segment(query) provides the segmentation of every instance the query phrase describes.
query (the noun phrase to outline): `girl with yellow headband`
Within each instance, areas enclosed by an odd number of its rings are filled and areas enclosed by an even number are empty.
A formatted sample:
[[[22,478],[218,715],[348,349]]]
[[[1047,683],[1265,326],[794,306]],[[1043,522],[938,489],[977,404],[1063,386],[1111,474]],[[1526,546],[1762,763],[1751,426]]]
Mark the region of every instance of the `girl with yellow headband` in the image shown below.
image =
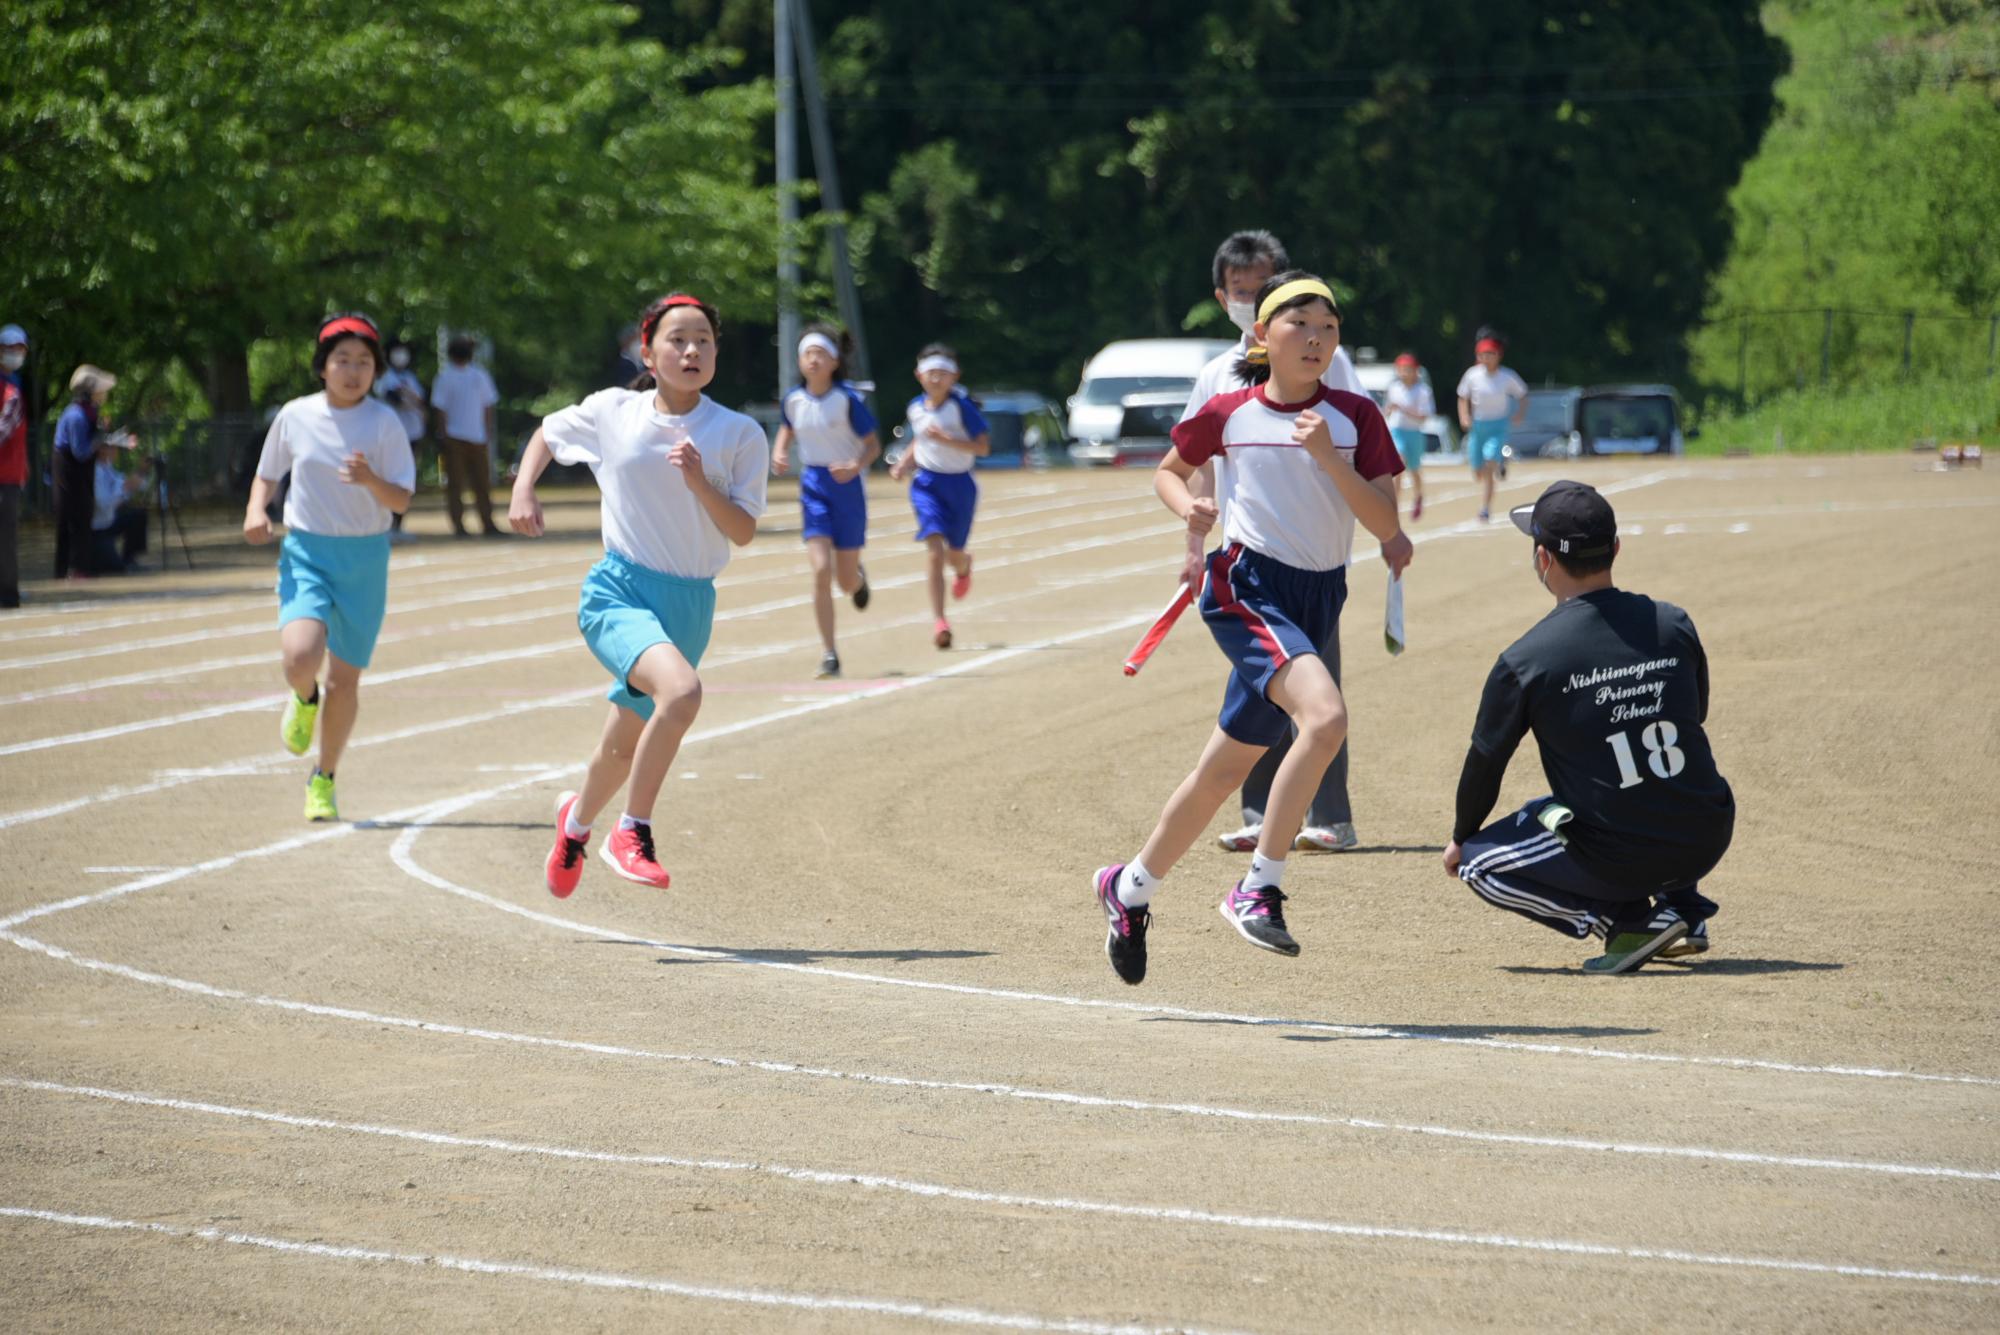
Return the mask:
[[[1093,890],[1110,924],[1105,949],[1115,971],[1129,985],[1144,980],[1150,902],[1158,886],[1267,749],[1297,732],[1275,777],[1250,872],[1223,896],[1218,911],[1252,945],[1291,957],[1300,952],[1283,919],[1281,882],[1286,858],[1324,771],[1346,737],[1345,702],[1317,648],[1333,631],[1346,593],[1345,570],[1357,521],[1386,544],[1400,535],[1395,486],[1402,464],[1379,411],[1367,396],[1329,388],[1320,381],[1339,342],[1340,315],[1335,296],[1319,278],[1295,270],[1272,277],[1259,292],[1251,346],[1239,371],[1247,387],[1218,394],[1173,430],[1174,447],[1155,473],[1155,493],[1197,535],[1206,534],[1225,510],[1224,545],[1210,556],[1200,603],[1204,620],[1232,666],[1218,722],[1195,767],[1170,797],[1151,835],[1132,861],[1098,869]],[[1216,465],[1216,500],[1191,496],[1187,478],[1210,459]]]

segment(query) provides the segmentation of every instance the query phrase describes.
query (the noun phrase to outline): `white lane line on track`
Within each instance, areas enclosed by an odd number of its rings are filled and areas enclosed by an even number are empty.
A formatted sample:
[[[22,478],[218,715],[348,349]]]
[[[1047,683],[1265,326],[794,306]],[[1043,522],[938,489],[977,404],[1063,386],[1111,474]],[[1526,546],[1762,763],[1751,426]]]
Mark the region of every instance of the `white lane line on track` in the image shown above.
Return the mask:
[[[405,1253],[360,1246],[298,1241],[250,1233],[181,1226],[14,1206],[0,1206],[0,1217],[80,1228],[146,1234],[238,1246],[321,1259],[398,1265],[503,1278],[524,1279],[610,1290],[636,1291],[690,1299],[819,1312],[850,1312],[927,1321],[945,1325],[1056,1332],[1073,1335],[1207,1335],[1196,1328],[1177,1324],[1165,1327],[1102,1323],[1081,1318],[1045,1317],[960,1306],[934,1305],[899,1299],[843,1296],[723,1286],[534,1263],[487,1260],[437,1253]]]
[[[184,725],[244,713],[278,709],[286,699],[283,691],[215,706],[1,745],[0,757],[110,740],[140,732]],[[375,671],[365,679],[372,687],[577,649],[577,636],[566,635],[561,639],[439,659],[402,668]],[[991,571],[1182,531],[1182,525],[1170,524],[1084,539],[981,562],[981,570]],[[809,605],[813,598],[807,593],[719,611],[714,618],[717,623],[750,618]],[[877,590],[892,590],[922,583],[929,577],[923,570],[873,583]],[[570,608],[551,609],[546,616],[569,612]],[[570,587],[575,581],[563,580],[561,586]]]
[[[2000,1171],[1932,1165],[1775,1154],[1697,1146],[1674,1146],[1572,1137],[1488,1131],[1351,1116],[1265,1111],[1190,1103],[1126,1099],[980,1083],[925,1081],[919,1078],[865,1073],[824,1072],[782,1064],[792,1069],[871,1082],[885,1081],[939,1089],[994,1093],[1016,1098],[1083,1106],[1242,1120],[1316,1125],[1366,1131],[1387,1132],[1528,1148],[1700,1160],[1816,1170],[1854,1171],[1972,1181],[2000,1182]],[[408,824],[391,846],[390,857],[409,875],[432,887],[560,931],[625,941],[688,958],[779,968],[783,971],[816,974],[836,971],[761,959],[754,954],[684,946],[540,912],[454,884],[416,863],[410,852],[427,822],[445,820],[459,808],[446,802]],[[677,1060],[722,1062],[731,1066],[755,1065],[742,1059],[679,1055]],[[1397,1038],[1429,1036],[1342,1027],[1345,1032]],[[1033,997],[1029,994],[971,989],[981,995]],[[1322,1024],[1276,1021],[1304,1028],[1335,1028]],[[876,975],[836,975],[892,982]],[[1035,997],[1039,1000],[1078,1001],[1082,999]],[[1163,1008],[1175,1015],[1199,1014]]]
[[[1867,1267],[1780,1258],[1680,1252],[1560,1239],[1519,1238],[1463,1231],[1360,1224],[1312,1218],[1246,1214],[1180,1206],[1154,1206],[1011,1192],[991,1192],[870,1173],[793,1167],[781,1164],[652,1153],[628,1153],[517,1141],[340,1120],[15,1077],[0,1077],[0,1086],[315,1131],[330,1131],[433,1145],[625,1167],[653,1167],[761,1175],[818,1186],[852,1187],[967,1203],[1241,1229],[1552,1251],[1576,1255],[1674,1261],[1691,1264],[2000,1287],[2000,1277]]]
[[[115,785],[91,794],[0,816],[0,830],[56,817],[105,802],[123,800],[207,780],[255,775],[298,764],[298,758],[280,750],[210,766],[163,771],[155,779],[137,784]],[[528,712],[568,707],[602,698],[605,690],[601,684],[458,716],[433,720],[385,733],[370,733],[351,742],[348,750],[364,749],[515,717]],[[704,660],[704,671],[818,647],[817,634],[809,638],[716,652]],[[871,619],[846,631],[848,640],[929,623],[928,611],[891,619]],[[1158,558],[1097,571],[1096,579],[1101,581],[1168,569]],[[982,596],[982,609],[1041,596],[1047,581],[1037,587],[1008,594]]]
[[[507,585],[498,590],[399,603],[387,609],[390,617],[512,595],[576,587],[583,570],[601,555],[601,547],[558,547],[542,558],[500,563],[430,580],[418,587],[425,590],[439,583],[560,566],[574,566],[577,572],[559,578]],[[258,621],[230,626],[216,626],[155,638],[0,660],[0,671],[22,670],[112,655],[270,632],[276,627],[269,617]],[[1158,506],[1129,500],[1111,502],[1135,507],[1129,510],[1047,522],[1047,513],[1101,502],[1101,498],[1092,496],[990,517],[989,521],[1031,516],[1039,522],[1025,532],[1036,532],[1157,511]],[[773,543],[735,557],[738,563],[780,556],[797,556],[802,549]],[[738,574],[718,581],[720,589],[795,575],[791,570],[757,575]],[[877,560],[922,556],[925,549],[910,545],[880,554]],[[1020,536],[1015,533],[996,533],[992,539]],[[271,607],[268,601],[243,607],[247,611],[259,606]]]

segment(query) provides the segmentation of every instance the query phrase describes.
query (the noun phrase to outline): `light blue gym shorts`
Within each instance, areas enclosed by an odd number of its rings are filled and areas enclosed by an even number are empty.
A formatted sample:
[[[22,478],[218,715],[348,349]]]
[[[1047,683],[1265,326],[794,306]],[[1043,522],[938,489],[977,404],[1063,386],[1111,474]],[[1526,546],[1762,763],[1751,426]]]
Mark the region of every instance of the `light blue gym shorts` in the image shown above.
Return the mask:
[[[608,551],[587,575],[580,592],[578,625],[590,650],[615,680],[606,697],[613,703],[649,720],[655,708],[651,698],[630,689],[628,675],[646,650],[659,643],[671,644],[692,666],[698,665],[711,636],[716,600],[714,580],[667,575]]]
[[[390,548],[388,533],[363,536],[327,536],[294,529],[287,530],[280,546],[277,591],[280,599],[279,628],[297,619],[316,619],[327,626],[327,648],[335,657],[357,668],[367,668],[385,616]]]

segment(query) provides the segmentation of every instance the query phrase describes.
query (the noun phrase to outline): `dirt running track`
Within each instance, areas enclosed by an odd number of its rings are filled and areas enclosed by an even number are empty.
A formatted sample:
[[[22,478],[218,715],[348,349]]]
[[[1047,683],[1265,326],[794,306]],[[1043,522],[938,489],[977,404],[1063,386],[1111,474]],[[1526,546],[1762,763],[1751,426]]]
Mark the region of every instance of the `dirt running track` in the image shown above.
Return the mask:
[[[1987,942],[2000,916],[1991,868],[1999,774],[2000,474],[1938,474],[1901,458],[1573,466],[1614,491],[1626,539],[1620,582],[1688,606],[1713,660],[1713,743],[1741,804],[1736,847],[1706,888],[1724,904],[1710,956],[1616,980],[1582,976],[1583,947],[1481,905],[1438,866],[1476,694],[1495,653],[1548,606],[1511,528],[1478,525],[1459,470],[1438,467],[1409,585],[1411,651],[1393,661],[1378,647],[1383,571],[1366,544],[1346,616],[1358,852],[1298,860],[1288,881],[1299,960],[1254,952],[1214,912],[1239,863],[1209,844],[1174,873],[1156,906],[1151,979],[1127,990],[1109,972],[1087,875],[1134,850],[1211,726],[1224,660],[1190,619],[1135,681],[1117,664],[1170,589],[1178,538],[1137,472],[985,478],[977,580],[951,653],[932,650],[906,505],[887,482],[873,485],[875,606],[841,613],[846,681],[812,682],[817,653],[789,493],[724,578],[701,723],[670,778],[658,819],[672,891],[641,891],[593,860],[574,899],[552,900],[539,879],[553,800],[596,736],[605,681],[574,633],[575,586],[597,549],[588,497],[551,510],[564,532],[540,544],[427,540],[397,553],[389,619],[339,786],[346,826],[300,823],[302,764],[280,752],[269,551],[188,573],[30,590],[31,607],[0,622],[0,1275],[9,1328],[896,1330],[1723,1329],[1991,1330],[2000,1325],[2000,973]],[[1540,791],[1531,749],[1515,762],[1504,801]],[[1530,498],[1555,472],[1518,468],[1502,500]]]

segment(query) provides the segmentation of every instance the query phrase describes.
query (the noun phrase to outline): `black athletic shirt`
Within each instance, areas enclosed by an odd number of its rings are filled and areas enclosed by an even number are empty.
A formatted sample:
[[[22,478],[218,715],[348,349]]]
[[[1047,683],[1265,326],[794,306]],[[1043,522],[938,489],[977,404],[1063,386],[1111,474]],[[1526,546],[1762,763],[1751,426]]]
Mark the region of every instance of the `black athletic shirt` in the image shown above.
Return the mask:
[[[1703,728],[1709,699],[1706,657],[1691,620],[1681,608],[1634,593],[1604,588],[1563,602],[1499,656],[1485,686],[1460,786],[1454,838],[1462,842],[1481,827],[1499,794],[1502,776],[1523,735],[1533,730],[1553,796],[1576,815],[1563,829],[1573,856],[1589,870],[1614,883],[1655,889],[1705,875],[1726,849],[1734,825],[1734,795],[1716,768]]]

